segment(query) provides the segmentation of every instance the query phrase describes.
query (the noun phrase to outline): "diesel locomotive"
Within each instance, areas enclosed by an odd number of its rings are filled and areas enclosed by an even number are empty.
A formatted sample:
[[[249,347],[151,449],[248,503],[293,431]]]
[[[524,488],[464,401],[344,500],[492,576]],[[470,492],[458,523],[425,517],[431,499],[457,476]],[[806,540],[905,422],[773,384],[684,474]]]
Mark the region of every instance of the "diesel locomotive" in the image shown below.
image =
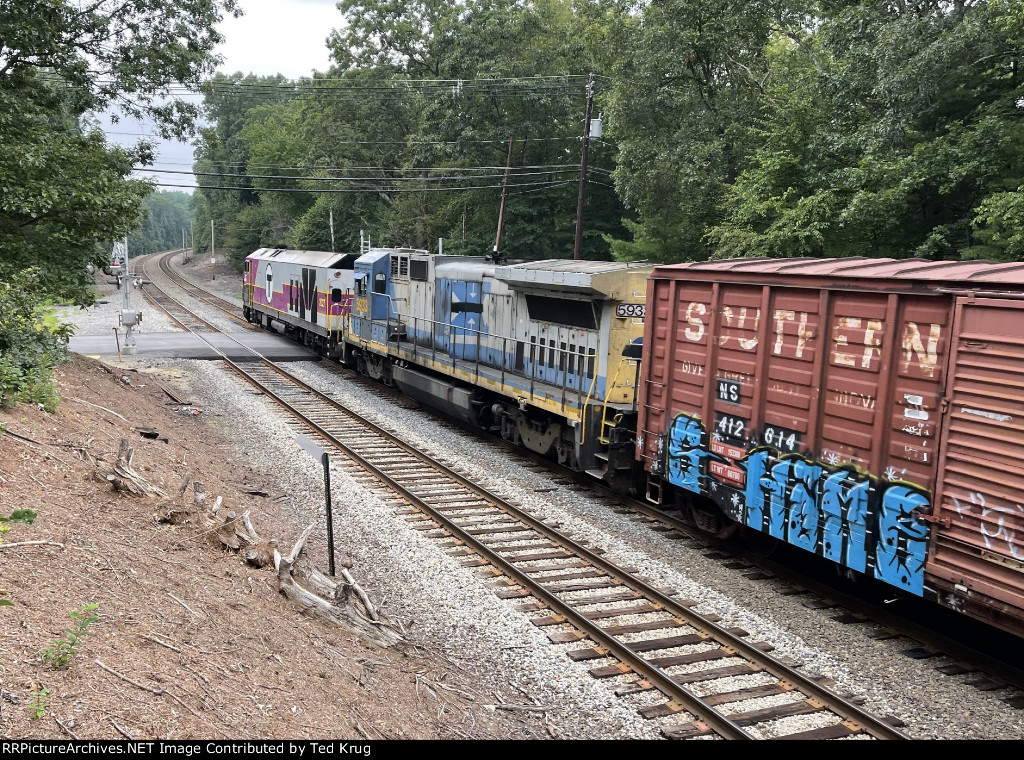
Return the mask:
[[[360,255],[260,248],[245,260],[243,303],[246,319],[283,333],[426,404],[578,470],[612,482],[629,480],[635,468],[636,389],[649,265],[558,260],[503,265],[480,257],[450,256],[415,249],[374,248]]]

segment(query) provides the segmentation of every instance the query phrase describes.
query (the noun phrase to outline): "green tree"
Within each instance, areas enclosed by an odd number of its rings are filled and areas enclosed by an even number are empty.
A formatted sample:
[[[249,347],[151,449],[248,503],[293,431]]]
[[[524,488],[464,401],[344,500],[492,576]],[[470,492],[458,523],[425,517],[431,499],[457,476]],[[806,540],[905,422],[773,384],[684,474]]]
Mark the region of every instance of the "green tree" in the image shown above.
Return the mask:
[[[623,202],[638,215],[636,221],[627,223],[634,238],[613,243],[617,257],[671,261],[706,259],[714,252],[703,236],[718,220],[718,206],[757,143],[756,125],[765,101],[765,82],[771,76],[764,50],[777,31],[798,24],[800,14],[783,3],[738,3],[731,0],[668,0],[649,4],[627,2],[618,7],[609,40],[621,52],[614,64],[615,79],[609,101],[609,128],[620,148],[614,180]]]
[[[827,14],[813,31],[777,40],[770,53],[775,76],[768,85],[760,143],[720,203],[722,221],[709,230],[708,239],[717,246],[717,255],[920,256],[936,259],[985,256],[1020,257],[1023,221],[1016,201],[1024,176],[1024,124],[1021,119],[1022,80],[1018,71],[1021,47],[1019,6],[1003,2],[945,3],[878,2],[825,4]]]
[[[132,257],[181,247],[183,241],[182,232],[188,230],[192,214],[192,197],[188,193],[173,191],[155,191],[144,200],[144,218],[139,228],[128,239],[128,250]]]
[[[202,87],[204,116],[211,125],[200,129],[194,155],[199,189],[195,194],[195,245],[197,252],[208,252],[213,241],[218,251],[240,268],[243,258],[261,245],[284,244],[287,225],[276,229],[271,214],[251,211],[262,202],[249,175],[250,165],[249,146],[242,134],[250,119],[250,111],[254,109],[266,110],[288,102],[293,96],[293,84],[281,76],[260,77],[238,73],[231,75],[218,74],[206,81]],[[215,227],[215,239],[211,242],[211,220]],[[269,174],[262,165],[254,174]]]
[[[103,110],[149,117],[164,136],[182,136],[190,131],[196,107],[168,95],[172,86],[195,85],[214,68],[213,48],[222,40],[215,27],[223,11],[234,12],[235,0],[97,0],[84,4],[63,0],[38,0],[32,3],[0,0],[0,282],[32,282],[31,303],[18,303],[19,313],[32,313],[47,300],[58,299],[84,305],[94,299],[84,270],[88,261],[98,265],[107,257],[108,241],[130,234],[140,219],[143,199],[151,190],[149,184],[129,178],[134,168],[152,161],[151,147],[143,143],[129,150],[108,145],[98,129],[88,127],[87,114]],[[57,354],[46,351],[16,360],[26,378],[35,373],[45,378]],[[19,327],[4,323],[10,334],[0,336],[0,344],[17,345]]]

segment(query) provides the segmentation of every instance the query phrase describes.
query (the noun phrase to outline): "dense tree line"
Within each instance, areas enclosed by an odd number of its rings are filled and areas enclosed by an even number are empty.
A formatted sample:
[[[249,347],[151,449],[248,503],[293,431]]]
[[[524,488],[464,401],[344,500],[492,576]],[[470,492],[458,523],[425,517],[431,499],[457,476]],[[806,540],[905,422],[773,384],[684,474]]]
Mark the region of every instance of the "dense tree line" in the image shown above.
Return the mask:
[[[573,257],[583,146],[588,148],[583,210],[582,258],[674,261],[743,256],[867,256],[1024,260],[1024,89],[1020,67],[1024,38],[1024,6],[1017,0],[804,0],[523,0],[340,0],[338,28],[323,33],[334,63],[330,70],[300,81],[244,75],[214,76],[218,21],[236,0],[0,1],[0,401],[47,397],[48,374],[67,332],[45,322],[40,308],[51,301],[90,303],[86,263],[102,264],[113,240],[136,233],[133,252],[179,244],[181,203],[168,193],[150,197],[153,185],[130,177],[154,158],[148,143],[125,149],[109,144],[88,115],[107,109],[149,117],[163,136],[188,137],[199,112],[169,93],[201,87],[207,123],[197,141],[194,216],[197,249],[208,249],[212,221],[220,250],[236,260],[263,244],[356,251],[364,235],[374,244],[423,247],[448,252],[534,258]],[[584,143],[588,94],[605,130]]]
[[[437,0],[341,0],[339,28],[328,39],[335,65],[330,71],[299,82],[239,75],[216,77],[203,90],[212,127],[202,133],[196,163],[200,184],[196,243],[208,244],[210,219],[219,227],[218,242],[237,260],[261,244],[330,249],[333,215],[336,250],[356,250],[363,230],[374,243],[435,248],[441,238],[447,253],[489,254],[501,229],[501,252],[516,258],[572,257],[588,74],[595,73],[593,116],[603,113],[604,135],[589,142],[582,257],[676,261],[743,256],[865,256],[1024,259],[1024,89],[1019,68],[1024,41],[1024,10],[1015,0],[815,0],[739,3],[732,0],[537,0],[514,4],[485,0],[453,4]],[[504,168],[510,157],[508,191],[502,208]]]
[[[187,244],[191,232],[190,227],[192,216],[192,196],[186,192],[168,191],[157,191],[145,198],[141,225],[127,239],[129,256],[133,257],[182,247],[183,241]]]

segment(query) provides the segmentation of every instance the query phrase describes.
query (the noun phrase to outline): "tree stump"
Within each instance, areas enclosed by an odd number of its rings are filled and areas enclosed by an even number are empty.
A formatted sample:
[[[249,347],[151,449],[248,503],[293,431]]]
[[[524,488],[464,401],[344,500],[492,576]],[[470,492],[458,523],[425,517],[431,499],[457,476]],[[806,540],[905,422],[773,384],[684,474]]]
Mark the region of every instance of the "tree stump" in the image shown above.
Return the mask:
[[[336,584],[318,570],[302,555],[306,541],[314,526],[310,525],[303,532],[287,557],[274,550],[274,560],[280,592],[304,611],[329,623],[343,627],[382,647],[392,647],[405,641],[404,636],[389,623],[371,618],[369,614],[377,615],[361,590],[355,591],[355,583]]]

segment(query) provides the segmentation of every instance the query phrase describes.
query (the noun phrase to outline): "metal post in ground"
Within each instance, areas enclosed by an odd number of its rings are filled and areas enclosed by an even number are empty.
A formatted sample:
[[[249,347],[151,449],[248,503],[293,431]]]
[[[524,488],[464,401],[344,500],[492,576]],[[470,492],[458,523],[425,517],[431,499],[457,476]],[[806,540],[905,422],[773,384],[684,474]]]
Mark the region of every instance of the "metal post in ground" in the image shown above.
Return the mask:
[[[329,573],[333,578],[335,575],[335,552],[333,534],[333,522],[332,515],[329,454],[325,451],[322,455],[322,462],[324,470],[325,496],[325,506],[328,549]]]

